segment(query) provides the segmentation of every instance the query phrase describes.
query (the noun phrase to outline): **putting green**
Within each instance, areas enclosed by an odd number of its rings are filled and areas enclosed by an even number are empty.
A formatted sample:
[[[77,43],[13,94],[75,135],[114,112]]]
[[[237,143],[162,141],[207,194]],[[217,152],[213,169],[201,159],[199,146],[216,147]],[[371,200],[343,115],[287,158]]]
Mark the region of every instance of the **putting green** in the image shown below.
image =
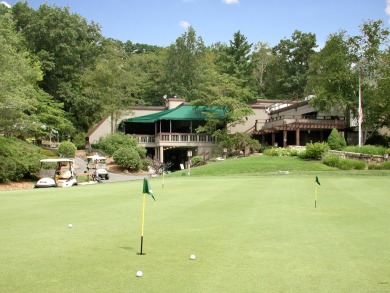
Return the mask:
[[[189,177],[165,178],[164,189],[160,178],[150,180],[157,202],[148,195],[146,199],[143,256],[137,255],[140,250],[142,200],[142,181],[112,183],[57,189],[39,189],[19,191],[5,191],[0,193],[0,263],[0,292],[243,292],[361,292],[390,291],[390,230],[390,188],[388,176],[337,176],[330,174],[319,175],[321,186],[315,184],[315,175],[296,175],[201,177]],[[317,186],[317,208],[314,207],[314,197]],[[136,271],[143,271],[143,277],[136,277]],[[197,255],[195,260],[190,259],[191,254]]]

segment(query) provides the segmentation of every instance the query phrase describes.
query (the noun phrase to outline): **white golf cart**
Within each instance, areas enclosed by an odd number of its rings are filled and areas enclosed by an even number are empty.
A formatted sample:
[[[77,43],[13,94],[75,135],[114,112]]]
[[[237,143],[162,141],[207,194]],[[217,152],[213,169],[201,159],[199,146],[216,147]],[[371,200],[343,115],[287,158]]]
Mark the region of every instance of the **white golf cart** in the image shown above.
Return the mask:
[[[41,165],[38,182],[35,185],[36,188],[55,187],[68,187],[73,186],[78,184],[74,170],[74,160],[65,158],[60,158],[56,159],[44,159],[40,160]]]
[[[100,181],[100,179],[104,179],[107,180],[109,179],[109,175],[107,169],[106,161],[106,157],[101,156],[97,155],[93,155],[91,156],[87,156],[87,172],[92,172],[92,173],[96,178],[96,180]]]

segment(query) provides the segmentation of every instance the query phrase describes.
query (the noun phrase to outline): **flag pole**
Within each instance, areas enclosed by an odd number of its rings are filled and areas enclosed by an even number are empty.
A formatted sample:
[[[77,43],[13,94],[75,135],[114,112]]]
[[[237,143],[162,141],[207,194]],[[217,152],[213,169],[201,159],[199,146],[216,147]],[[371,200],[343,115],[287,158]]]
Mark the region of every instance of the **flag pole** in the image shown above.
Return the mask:
[[[318,176],[316,176],[315,181],[316,182],[315,189],[315,199],[314,197],[315,203],[315,209],[316,207],[317,196],[318,190],[318,186],[316,185],[320,185],[320,182]]]
[[[141,244],[140,251],[139,255],[144,255],[143,250],[143,243],[144,227],[144,221],[145,205],[145,193],[143,193],[142,206],[142,212],[141,229]]]
[[[362,102],[362,69],[361,62],[359,62],[359,88],[358,107],[358,146],[361,147],[362,145],[362,123],[363,119]]]

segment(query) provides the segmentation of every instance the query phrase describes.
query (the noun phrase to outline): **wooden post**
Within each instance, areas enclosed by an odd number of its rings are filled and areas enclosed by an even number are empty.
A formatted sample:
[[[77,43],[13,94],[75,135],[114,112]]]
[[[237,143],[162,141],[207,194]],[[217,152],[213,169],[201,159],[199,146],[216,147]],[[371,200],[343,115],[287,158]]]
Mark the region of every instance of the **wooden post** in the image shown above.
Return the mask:
[[[296,145],[299,146],[300,146],[300,129],[298,129],[300,128],[296,129]]]

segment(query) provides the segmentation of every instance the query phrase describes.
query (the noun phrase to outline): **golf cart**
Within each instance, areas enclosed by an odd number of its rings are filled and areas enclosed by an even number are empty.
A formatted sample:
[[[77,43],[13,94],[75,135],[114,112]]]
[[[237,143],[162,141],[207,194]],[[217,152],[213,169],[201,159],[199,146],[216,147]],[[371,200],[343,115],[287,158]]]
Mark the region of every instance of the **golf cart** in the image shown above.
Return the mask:
[[[38,182],[35,185],[36,188],[55,187],[68,187],[73,186],[78,184],[74,170],[74,160],[65,158],[60,158],[56,159],[44,159],[40,160],[41,165]]]
[[[87,172],[92,172],[93,176],[95,176],[97,181],[101,181],[99,180],[101,179],[109,180],[109,175],[107,170],[106,161],[106,157],[101,156],[97,155],[93,155],[91,156],[87,156]]]

